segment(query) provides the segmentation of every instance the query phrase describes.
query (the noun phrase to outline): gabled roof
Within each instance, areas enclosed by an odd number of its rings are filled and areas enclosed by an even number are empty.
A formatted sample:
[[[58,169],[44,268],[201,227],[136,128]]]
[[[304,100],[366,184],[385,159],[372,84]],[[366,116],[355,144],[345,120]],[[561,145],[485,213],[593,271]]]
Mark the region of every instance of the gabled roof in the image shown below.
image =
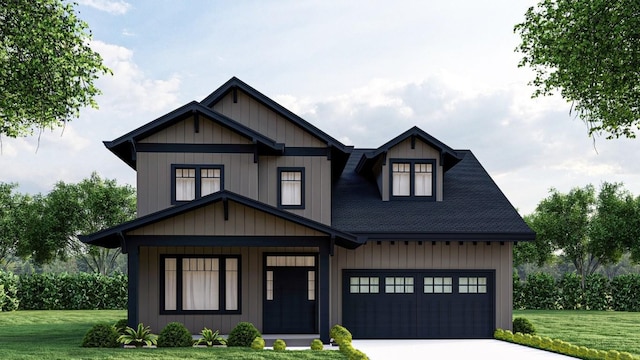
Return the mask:
[[[248,139],[265,151],[281,154],[284,148],[284,144],[277,143],[273,140],[239,123],[234,120],[215,111],[195,101],[192,101],[118,138],[112,141],[104,141],[106,147],[126,163],[134,169],[136,169],[136,164],[135,147],[137,142],[147,137],[179,122],[190,116],[197,114],[217,123],[235,132]]]
[[[79,237],[81,241],[88,244],[111,248],[115,248],[123,245],[124,234],[142,227],[156,223],[197,209],[214,203],[232,201],[246,206],[272,215],[287,221],[295,223],[326,234],[335,239],[335,243],[340,246],[351,249],[360,246],[363,242],[354,235],[338,230],[326,225],[292,213],[284,211],[263,203],[237,194],[227,190],[223,190],[184,204],[168,208],[92,234]]]
[[[234,76],[224,84],[201,101],[201,104],[211,108],[218,102],[224,98],[227,94],[235,89],[239,89],[252,98],[299,127],[326,144],[331,148],[332,168],[334,169],[335,179],[342,170],[353,148],[352,146],[346,146],[336,139],[322,131],[316,127],[268,97],[244,82]]]
[[[457,152],[437,139],[415,126],[386,143],[375,150],[367,151],[362,154],[356,167],[356,172],[363,174],[365,176],[370,176],[372,167],[380,157],[384,157],[389,150],[400,143],[408,139],[413,141],[417,138],[440,152],[440,162],[443,166],[445,172],[458,163],[461,159]]]
[[[349,153],[351,148],[347,146],[319,129],[292,112],[250,86],[236,77],[233,77],[201,101],[201,104],[211,108],[219,101],[227,95],[232,89],[240,89],[254,99],[303,129],[328,145],[335,147],[345,152]]]
[[[443,201],[381,201],[377,185],[355,170],[359,163],[370,150],[355,149],[335,187],[332,197],[332,227],[373,240],[475,241],[529,241],[535,239],[535,235],[470,150],[458,150],[453,152],[459,160],[458,164],[444,174],[443,185]]]

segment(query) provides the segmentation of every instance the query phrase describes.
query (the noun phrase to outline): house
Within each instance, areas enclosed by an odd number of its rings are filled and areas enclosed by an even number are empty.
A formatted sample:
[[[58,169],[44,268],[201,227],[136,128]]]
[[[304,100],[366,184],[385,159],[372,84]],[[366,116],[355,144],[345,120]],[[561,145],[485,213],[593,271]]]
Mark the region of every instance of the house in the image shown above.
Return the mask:
[[[470,150],[455,150],[414,126],[376,149],[348,147],[235,77],[200,102],[191,102],[104,145],[137,172],[137,219],[81,238],[87,244],[120,249],[128,255],[129,288],[128,317],[130,326],[141,322],[158,331],[168,323],[177,320],[196,333],[206,326],[227,333],[240,321],[250,321],[264,334],[317,334],[327,343],[331,326],[340,322],[357,338],[490,338],[496,328],[511,329],[512,310],[512,249],[515,242],[534,240],[534,235]]]

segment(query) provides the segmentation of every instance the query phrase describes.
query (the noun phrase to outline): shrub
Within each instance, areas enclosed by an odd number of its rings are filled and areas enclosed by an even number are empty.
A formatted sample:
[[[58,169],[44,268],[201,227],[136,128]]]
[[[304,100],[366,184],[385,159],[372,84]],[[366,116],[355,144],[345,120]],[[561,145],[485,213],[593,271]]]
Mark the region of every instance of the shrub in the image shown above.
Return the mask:
[[[265,340],[261,337],[257,337],[252,341],[251,346],[251,348],[255,350],[263,350],[265,346]]]
[[[522,317],[516,317],[513,321],[513,332],[515,333],[519,332],[523,334],[535,334],[535,328],[531,322],[527,319]]]
[[[127,328],[128,324],[128,319],[119,319],[114,325],[114,326],[120,335],[122,335],[124,334],[124,330]]]
[[[324,345],[320,339],[313,339],[311,343],[310,348],[313,350],[322,350],[324,349]]]
[[[250,347],[253,340],[257,337],[261,337],[261,335],[257,328],[251,323],[247,322],[239,322],[229,334],[227,341],[227,345],[231,347]]]
[[[188,329],[182,324],[178,322],[169,322],[163,329],[160,333],[158,337],[157,342],[158,347],[188,347],[192,346],[193,340],[192,336]]]
[[[610,284],[608,279],[602,274],[592,274],[585,277],[584,304],[587,310],[609,310],[611,305],[610,302]]]
[[[280,339],[276,339],[273,344],[273,350],[278,351],[282,351],[286,350],[286,344],[284,340]]]
[[[619,360],[619,355],[621,354],[617,351],[615,350],[611,350],[606,353],[606,360]]]
[[[368,360],[368,357],[364,353],[359,350],[355,350],[349,355],[348,359],[351,360]]]
[[[346,342],[351,343],[352,339],[352,335],[347,329],[340,325],[335,325],[331,328],[330,333],[330,337],[334,339],[335,342],[339,345],[346,341]]]
[[[527,279],[522,289],[523,293],[523,307],[527,309],[556,309],[557,306],[558,292],[554,278],[550,275],[545,273],[534,273],[527,276]]]
[[[619,360],[634,360],[633,355],[627,352],[620,352],[619,356]]]
[[[205,327],[200,333],[202,337],[196,341],[194,345],[204,344],[208,347],[211,347],[215,345],[226,345],[227,343],[226,339],[219,335],[219,330],[213,331]]]
[[[11,311],[18,310],[19,304],[17,293],[19,277],[11,272],[7,272],[0,270],[0,287],[2,288],[0,291],[0,296],[3,300],[0,300],[0,311]]]
[[[83,338],[82,343],[82,347],[114,348],[119,347],[118,338],[119,334],[113,325],[106,323],[100,323],[95,325],[86,332]]]
[[[139,323],[136,330],[130,327],[127,327],[124,334],[118,337],[118,342],[127,345],[132,344],[138,347],[141,346],[146,345],[148,346],[157,345],[157,335],[151,333],[149,326],[145,326],[141,323]]]
[[[351,342],[343,342],[339,344],[339,351],[345,355],[348,359],[351,355],[351,354],[355,352],[357,350],[352,346]]]
[[[612,309],[618,311],[640,311],[640,297],[636,296],[636,294],[640,293],[640,274],[627,274],[616,276],[611,283]]]
[[[582,308],[582,296],[581,277],[574,272],[568,272],[563,275],[558,284],[560,291],[559,298],[561,309],[572,310]]]

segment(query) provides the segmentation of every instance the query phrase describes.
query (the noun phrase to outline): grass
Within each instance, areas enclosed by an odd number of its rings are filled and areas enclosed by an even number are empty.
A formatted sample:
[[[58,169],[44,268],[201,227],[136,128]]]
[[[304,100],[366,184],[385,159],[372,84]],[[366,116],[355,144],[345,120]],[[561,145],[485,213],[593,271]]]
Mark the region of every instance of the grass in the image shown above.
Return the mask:
[[[602,350],[612,350],[625,351],[640,357],[640,312],[587,311],[555,310],[514,310],[513,317],[524,317],[530,320],[535,327],[538,335],[562,340],[580,346]]]
[[[250,359],[285,360],[302,359],[306,360],[345,359],[344,355],[337,351],[311,351],[313,350],[276,352],[269,350],[259,351],[243,348],[219,348],[209,349],[205,348],[137,349],[101,349],[80,347],[84,335],[91,326],[99,322],[115,323],[119,319],[126,317],[126,311],[92,310],[78,310],[76,311],[30,311],[0,312],[0,358],[5,359],[177,359]],[[153,329],[154,333],[159,333],[159,330]]]

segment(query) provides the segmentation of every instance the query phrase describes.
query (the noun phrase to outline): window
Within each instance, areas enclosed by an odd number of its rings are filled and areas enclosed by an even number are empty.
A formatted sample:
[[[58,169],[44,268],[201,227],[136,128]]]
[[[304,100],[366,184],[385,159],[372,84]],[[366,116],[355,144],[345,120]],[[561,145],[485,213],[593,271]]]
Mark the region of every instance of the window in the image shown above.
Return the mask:
[[[424,293],[433,293],[437,294],[444,293],[452,293],[452,277],[424,277]]]
[[[304,168],[278,168],[278,206],[281,208],[285,208],[300,209],[304,208],[304,194],[305,190],[304,185]]]
[[[163,256],[161,264],[162,268],[161,273],[163,278],[161,282],[162,286],[161,306],[162,312],[212,312],[217,313],[228,312],[237,313],[239,309],[239,256],[215,256],[197,257],[178,255],[176,256]]]
[[[172,191],[173,195],[172,200],[173,204],[186,201],[189,201],[214,193],[223,189],[223,166],[219,165],[172,165],[172,172],[173,176],[172,183]]]
[[[414,281],[413,277],[385,277],[385,293],[414,293]]]
[[[459,288],[458,293],[487,293],[487,277],[460,277],[458,281],[459,281]]]
[[[405,198],[434,198],[435,187],[434,180],[434,176],[435,160],[391,160],[391,196],[398,199]]]
[[[363,294],[372,293],[379,293],[379,277],[350,277],[350,293],[359,293]]]

